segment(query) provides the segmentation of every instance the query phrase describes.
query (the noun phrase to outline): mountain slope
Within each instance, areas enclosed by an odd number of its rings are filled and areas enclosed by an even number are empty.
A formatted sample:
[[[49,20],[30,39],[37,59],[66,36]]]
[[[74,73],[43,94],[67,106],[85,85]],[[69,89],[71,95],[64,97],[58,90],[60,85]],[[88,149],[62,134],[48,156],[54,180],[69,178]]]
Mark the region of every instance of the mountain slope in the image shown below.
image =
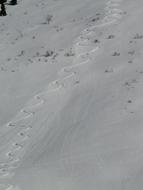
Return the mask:
[[[2,54],[1,61],[2,65],[1,76],[1,109],[1,131],[0,143],[1,153],[0,157],[1,163],[1,178],[2,190],[8,187],[25,190],[43,190],[47,189],[56,190],[89,189],[112,190],[110,189],[124,190],[142,189],[142,138],[143,134],[142,123],[142,86],[143,80],[142,55],[143,37],[141,24],[142,14],[142,4],[141,0],[127,2],[118,0],[106,1],[63,1],[42,1],[37,2],[31,1],[20,2],[17,8],[13,7],[8,9],[10,15],[0,22],[8,23],[3,26]],[[10,61],[3,61],[10,57]]]

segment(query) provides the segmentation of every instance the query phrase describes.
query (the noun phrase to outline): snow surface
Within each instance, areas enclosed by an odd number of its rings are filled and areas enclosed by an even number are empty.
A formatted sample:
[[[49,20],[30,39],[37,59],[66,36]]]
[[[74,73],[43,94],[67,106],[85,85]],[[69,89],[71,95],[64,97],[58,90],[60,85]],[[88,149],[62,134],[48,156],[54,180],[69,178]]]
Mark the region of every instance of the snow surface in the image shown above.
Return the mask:
[[[141,190],[143,186],[143,131],[142,124],[143,115],[142,111],[143,105],[142,97],[143,93],[143,49],[143,28],[142,24],[143,4],[142,0],[108,0],[36,0],[19,0],[17,6],[7,6],[8,15],[0,18],[0,133],[0,190]]]

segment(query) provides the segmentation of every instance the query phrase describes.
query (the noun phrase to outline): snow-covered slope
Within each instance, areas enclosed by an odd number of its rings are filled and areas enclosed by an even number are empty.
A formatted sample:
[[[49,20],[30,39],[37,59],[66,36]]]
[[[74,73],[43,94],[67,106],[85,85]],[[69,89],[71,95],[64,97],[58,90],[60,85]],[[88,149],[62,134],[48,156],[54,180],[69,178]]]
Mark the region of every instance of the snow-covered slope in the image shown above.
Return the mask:
[[[48,0],[30,1],[19,1],[17,6],[7,8],[8,16],[0,19],[1,42],[0,47],[0,125],[0,190],[87,190],[131,190],[141,190],[143,185],[142,164],[143,133],[142,124],[142,100],[143,68],[142,64],[143,54],[142,50],[143,46],[142,18],[143,4],[141,0],[129,1],[113,0],[109,1],[81,0]]]

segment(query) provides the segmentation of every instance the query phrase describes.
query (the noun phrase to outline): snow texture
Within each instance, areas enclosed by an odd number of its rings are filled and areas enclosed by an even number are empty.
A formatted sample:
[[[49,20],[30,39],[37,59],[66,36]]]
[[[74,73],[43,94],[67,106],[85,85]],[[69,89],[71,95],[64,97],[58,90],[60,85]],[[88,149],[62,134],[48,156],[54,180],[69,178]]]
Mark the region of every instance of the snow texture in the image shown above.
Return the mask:
[[[6,5],[8,15],[0,18],[0,124],[0,190],[141,190],[143,186],[143,131],[142,122],[143,70],[142,60],[143,56],[143,28],[142,24],[143,2],[139,0],[71,0],[19,0],[16,6]]]

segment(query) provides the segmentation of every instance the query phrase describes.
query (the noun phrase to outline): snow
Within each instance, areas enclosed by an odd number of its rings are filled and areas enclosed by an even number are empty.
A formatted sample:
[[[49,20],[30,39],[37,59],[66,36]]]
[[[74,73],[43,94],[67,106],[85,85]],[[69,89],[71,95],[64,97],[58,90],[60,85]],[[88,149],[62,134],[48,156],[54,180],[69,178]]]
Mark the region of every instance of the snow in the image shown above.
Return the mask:
[[[142,189],[143,183],[143,174],[142,170],[143,162],[143,133],[142,124],[143,68],[142,63],[143,55],[142,10],[142,0],[133,1],[111,0],[49,0],[27,1],[21,1],[15,6],[7,6],[7,16],[0,19],[0,89],[0,190],[96,190],[129,190]]]

